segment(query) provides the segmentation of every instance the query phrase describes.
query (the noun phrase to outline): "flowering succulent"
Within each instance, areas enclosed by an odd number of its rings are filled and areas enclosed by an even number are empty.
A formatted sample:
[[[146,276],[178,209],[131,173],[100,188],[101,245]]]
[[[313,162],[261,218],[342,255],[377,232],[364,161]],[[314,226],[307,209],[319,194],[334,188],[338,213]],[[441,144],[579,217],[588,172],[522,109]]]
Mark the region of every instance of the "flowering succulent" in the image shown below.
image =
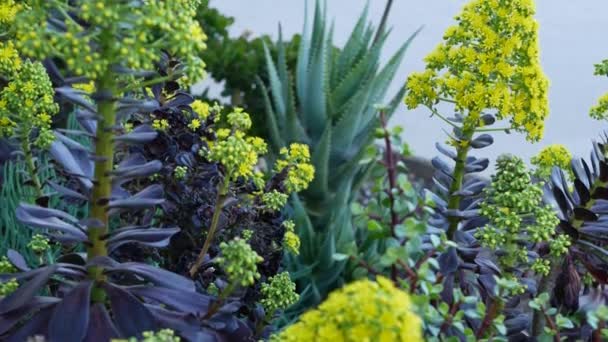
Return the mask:
[[[265,142],[260,138],[246,136],[246,132],[251,126],[251,121],[248,114],[242,111],[242,109],[237,108],[227,116],[227,121],[231,126],[231,130],[224,128],[217,131],[218,141],[213,142],[209,148],[207,157],[212,161],[218,162],[224,166],[228,175],[227,178],[231,180],[236,180],[240,177],[250,178],[254,176],[254,168],[258,162],[259,155],[265,153],[267,149]]]
[[[572,159],[572,155],[564,145],[558,144],[553,144],[544,148],[535,156],[531,159],[531,163],[537,167],[535,174],[541,178],[546,179],[551,175],[552,168],[555,166],[568,171]]]
[[[184,166],[176,166],[174,170],[174,176],[178,179],[184,179],[186,176],[188,171],[188,167]]]
[[[163,131],[169,128],[170,124],[169,124],[168,120],[164,119],[154,119],[152,123],[152,127],[157,130],[162,131]]]
[[[0,4],[0,29],[7,29],[14,21],[17,14],[21,9],[23,5],[14,1],[16,0],[3,0]]]
[[[414,342],[423,341],[421,325],[421,320],[414,313],[408,294],[396,288],[390,280],[379,276],[375,282],[367,279],[359,280],[346,285],[342,288],[330,293],[329,297],[317,308],[303,314],[298,322],[288,327],[279,334],[271,338],[272,341],[400,341]]]
[[[590,110],[590,116],[597,120],[602,120],[607,119],[608,111],[608,92],[600,97],[597,104],[593,106]],[[600,63],[595,65],[595,75],[608,76],[608,60],[605,60]]]
[[[134,70],[154,70],[157,63],[161,62],[162,51],[184,58],[185,65],[179,65],[180,69],[172,70],[186,76],[191,83],[204,77],[204,62],[199,58],[200,52],[206,48],[205,42],[206,36],[194,18],[195,11],[190,0],[163,1],[159,0],[140,0],[127,2],[88,0],[71,7],[69,16],[64,9],[65,4],[40,0],[31,1],[31,9],[20,13],[15,21],[17,44],[21,52],[27,56],[42,59],[49,57],[58,57],[64,60],[68,67],[77,75],[83,75],[92,80],[102,77],[109,66],[119,65]],[[62,22],[46,21],[57,7],[64,13]],[[100,34],[100,27],[106,32],[115,32],[119,34],[108,44],[105,36]],[[123,30],[126,25],[129,29]]]
[[[58,107],[53,98],[54,90],[48,75],[42,64],[37,62],[25,61],[20,66],[17,72],[5,88],[0,91],[0,136],[9,136],[15,133],[13,129],[18,129],[23,136],[28,137],[32,130],[38,130],[38,135],[34,143],[37,147],[47,148],[53,140],[53,136],[50,132],[52,117],[58,111]]]
[[[191,106],[193,110],[202,120],[206,120],[210,113],[210,105],[206,102],[199,100],[195,100],[191,105]]]
[[[497,173],[492,176],[492,184],[484,190],[486,196],[481,206],[480,214],[489,219],[488,224],[478,230],[475,235],[482,245],[492,250],[500,250],[499,264],[508,272],[517,268],[518,265],[529,265],[529,253],[533,248],[534,244],[539,244],[560,241],[567,236],[557,234],[554,228],[558,225],[559,220],[551,207],[542,203],[542,183],[531,183],[531,174],[521,158],[509,155],[502,155],[497,160]],[[552,248],[557,255],[563,254],[563,251]],[[537,264],[537,269],[542,265]]]
[[[16,277],[11,279],[5,282],[0,282],[0,297],[3,297],[8,295],[16,291],[19,286],[19,282],[18,284]]]
[[[315,172],[314,166],[310,162],[310,154],[308,146],[304,144],[293,143],[287,148],[282,148],[280,152],[281,159],[277,160],[275,166],[275,172],[281,172],[287,168],[287,175],[285,185],[288,192],[299,192],[306,189],[311,181],[313,180]]]
[[[28,243],[27,247],[34,251],[34,252],[39,254],[44,252],[48,250],[50,248],[49,241],[50,241],[46,236],[39,234],[34,234],[32,237],[31,241]]]
[[[295,232],[295,224],[292,220],[288,220],[283,222],[283,226],[285,227],[285,232],[283,240],[283,247],[293,254],[298,255],[301,243],[299,236]]]
[[[217,264],[224,270],[231,284],[238,284],[244,287],[252,285],[260,276],[256,265],[264,260],[251,248],[251,247],[246,241],[236,237],[234,240],[227,242],[220,243],[221,257],[216,258]]]
[[[454,102],[457,111],[467,114],[464,124],[474,127],[482,126],[481,113],[485,110],[495,110],[498,119],[509,119],[513,129],[527,133],[527,140],[538,141],[542,137],[545,118],[548,114],[548,82],[540,67],[538,40],[538,24],[533,17],[535,10],[533,0],[473,0],[467,4],[456,18],[457,24],[446,31],[443,42],[426,57],[427,69],[423,72],[410,75],[407,84],[408,93],[405,101],[409,108],[414,108],[422,104],[434,109],[439,100],[449,99]]]
[[[9,40],[10,41],[4,42],[0,42],[0,74],[6,77],[14,77],[21,68],[22,61],[15,46],[13,42]]]
[[[271,190],[273,191],[262,194],[262,203],[267,206],[270,210],[277,211],[281,210],[286,204],[288,199],[288,195],[280,192],[275,189]]]
[[[264,298],[260,301],[266,312],[267,316],[270,315],[278,310],[283,310],[295,303],[299,297],[296,291],[296,285],[290,278],[289,273],[283,272],[269,278],[268,282],[262,284],[261,292]]]

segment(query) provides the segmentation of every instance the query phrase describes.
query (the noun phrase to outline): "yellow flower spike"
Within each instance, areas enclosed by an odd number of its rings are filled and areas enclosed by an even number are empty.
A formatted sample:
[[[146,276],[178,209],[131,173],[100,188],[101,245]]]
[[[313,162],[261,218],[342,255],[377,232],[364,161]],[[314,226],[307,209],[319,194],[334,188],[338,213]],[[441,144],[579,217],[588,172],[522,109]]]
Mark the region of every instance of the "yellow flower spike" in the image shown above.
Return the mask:
[[[543,123],[548,113],[548,82],[540,67],[538,40],[538,25],[534,18],[534,8],[532,0],[514,0],[508,1],[486,0],[471,0],[456,18],[457,23],[446,31],[443,42],[425,58],[426,71],[411,74],[407,80],[405,104],[411,109],[423,105],[435,108],[438,97],[455,101],[455,109],[466,116],[470,113],[496,109],[498,119],[510,118],[512,129],[526,133],[529,141],[537,141],[542,137]],[[608,96],[604,105],[608,111]],[[596,113],[600,111],[598,107],[591,112]]]

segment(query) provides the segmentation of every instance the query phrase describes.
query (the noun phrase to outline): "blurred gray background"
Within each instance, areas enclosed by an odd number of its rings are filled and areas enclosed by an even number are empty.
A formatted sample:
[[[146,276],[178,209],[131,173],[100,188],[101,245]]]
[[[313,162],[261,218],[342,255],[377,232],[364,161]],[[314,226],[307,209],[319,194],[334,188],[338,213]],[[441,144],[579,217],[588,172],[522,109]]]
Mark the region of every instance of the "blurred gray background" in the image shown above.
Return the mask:
[[[606,123],[593,120],[588,117],[588,112],[599,96],[608,90],[608,79],[594,76],[594,64],[608,57],[608,45],[605,38],[605,33],[608,26],[608,0],[537,0],[537,18],[540,23],[540,36],[542,65],[550,81],[550,115],[546,123],[545,136],[541,142],[534,144],[527,143],[522,134],[497,134],[495,138],[496,144],[483,152],[495,155],[503,153],[515,153],[527,159],[537,153],[543,146],[554,143],[561,143],[567,146],[574,155],[588,157],[591,146],[590,142],[608,127]],[[396,92],[403,84],[408,74],[424,68],[423,57],[439,43],[445,29],[454,23],[453,18],[467,0],[395,0],[387,25],[393,29],[385,49],[385,61],[419,26],[425,26],[409,49],[392,86],[392,93]],[[237,36],[249,29],[254,35],[265,34],[277,37],[278,23],[282,25],[284,36],[288,37],[302,31],[305,0],[212,0],[210,4],[236,19],[231,35]],[[393,123],[405,126],[404,135],[415,154],[429,158],[435,155],[434,142],[446,140],[442,129],[446,126],[436,118],[429,118],[429,112],[422,109],[410,111],[403,105],[394,116]],[[328,0],[328,16],[335,21],[334,42],[341,46],[344,42],[367,1],[363,0]],[[379,23],[385,4],[385,0],[369,0],[371,21]],[[314,6],[314,0],[309,0],[310,6]],[[204,84],[213,83],[208,79]]]

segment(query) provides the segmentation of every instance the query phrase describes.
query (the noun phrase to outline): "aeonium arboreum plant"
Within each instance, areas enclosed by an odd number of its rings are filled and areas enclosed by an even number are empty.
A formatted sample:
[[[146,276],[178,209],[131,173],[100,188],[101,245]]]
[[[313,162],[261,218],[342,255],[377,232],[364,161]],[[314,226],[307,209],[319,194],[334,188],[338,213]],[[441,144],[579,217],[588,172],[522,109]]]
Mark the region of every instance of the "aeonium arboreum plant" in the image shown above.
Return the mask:
[[[67,244],[82,244],[87,254],[66,254],[55,263],[31,270],[18,253],[9,250],[8,259],[14,269],[4,269],[0,278],[4,284],[8,279],[19,286],[0,300],[0,337],[7,341],[22,341],[33,335],[45,335],[52,341],[87,341],[108,340],[115,337],[141,336],[143,331],[157,331],[161,327],[171,328],[190,340],[210,339],[217,335],[202,325],[199,317],[205,316],[211,308],[212,298],[196,293],[194,284],[191,280],[161,269],[138,262],[120,262],[111,258],[111,253],[126,243],[136,243],[153,247],[163,246],[178,229],[158,229],[147,226],[115,227],[111,224],[120,213],[152,209],[162,202],[162,188],[158,185],[151,185],[133,195],[127,189],[130,182],[150,175],[162,167],[160,161],[146,161],[141,154],[123,155],[115,166],[115,153],[120,146],[136,145],[153,140],[157,133],[145,124],[126,134],[118,124],[134,112],[148,112],[160,107],[156,100],[142,100],[138,87],[186,74],[192,79],[202,75],[201,61],[189,54],[204,47],[202,30],[192,20],[193,10],[189,1],[133,1],[108,3],[97,1],[86,1],[75,4],[67,1],[30,1],[31,10],[20,13],[17,21],[17,45],[25,55],[39,58],[54,57],[64,60],[71,71],[93,82],[96,90],[92,95],[69,87],[59,88],[59,93],[79,106],[78,118],[83,128],[80,134],[91,138],[91,150],[58,132],[49,150],[56,163],[78,180],[78,186],[74,189],[57,184],[54,189],[67,197],[73,197],[89,203],[90,214],[88,218],[79,219],[58,210],[23,203],[17,210],[17,217],[25,224],[38,229],[51,239]],[[183,54],[189,65],[179,64],[166,75],[158,75],[154,71],[165,53]],[[215,310],[221,313],[224,307]]]
[[[197,288],[214,296],[218,295],[231,302],[230,306],[239,309],[228,319],[245,321],[253,339],[264,333],[276,310],[263,310],[260,302],[264,297],[264,284],[276,278],[285,251],[297,254],[299,250],[299,238],[295,235],[293,222],[285,220],[282,210],[290,193],[305,189],[314,174],[307,146],[296,144],[284,149],[283,158],[279,159],[271,172],[258,165],[258,159],[265,153],[266,145],[262,139],[247,135],[251,122],[248,114],[237,108],[223,116],[221,106],[193,100],[181,91],[175,99],[181,103],[178,107],[169,104],[174,100],[170,96],[165,106],[161,95],[167,91],[154,86],[152,90],[162,107],[150,114],[136,114],[125,126],[135,131],[143,122],[150,121],[157,127],[158,136],[149,143],[133,149],[141,152],[148,159],[160,159],[164,165],[156,174],[132,184],[130,188],[137,191],[157,182],[164,185],[166,198],[153,217],[135,215],[131,220],[151,221],[163,227],[180,226],[182,230],[173,236],[167,249],[157,253],[133,246],[120,251],[121,258],[140,260],[151,256],[167,269],[194,278]],[[253,251],[262,259],[257,265],[257,276],[250,282],[233,284],[225,268],[216,261],[224,259],[222,245],[236,238],[248,243]],[[241,326],[240,331],[248,329]]]
[[[480,296],[487,307],[491,309],[491,299],[498,290],[495,278],[501,272],[474,236],[476,231],[486,223],[487,219],[479,215],[480,204],[487,181],[475,175],[488,167],[489,159],[480,159],[470,155],[471,150],[484,148],[492,144],[493,139],[489,132],[513,130],[526,133],[528,141],[538,141],[542,135],[544,122],[548,112],[547,88],[548,83],[540,67],[538,44],[538,24],[533,17],[535,11],[533,0],[473,0],[468,3],[456,18],[457,24],[447,30],[442,43],[425,59],[427,66],[425,72],[413,74],[408,78],[406,103],[410,109],[424,104],[435,115],[453,128],[447,143],[453,148],[437,144],[438,150],[454,162],[450,163],[438,158],[432,160],[437,171],[435,177],[436,193],[433,197],[438,214],[429,222],[456,244],[440,254],[438,259],[443,285],[442,299],[457,313],[460,305],[453,294],[456,288],[466,296]],[[446,335],[463,337],[466,329],[471,329],[478,339],[493,335],[496,329],[488,329],[483,322],[496,320],[499,311],[487,309],[483,317],[469,317],[463,327],[454,326],[448,329]],[[453,117],[443,116],[441,110],[452,105],[456,113]],[[497,120],[509,122],[504,128],[487,128]]]

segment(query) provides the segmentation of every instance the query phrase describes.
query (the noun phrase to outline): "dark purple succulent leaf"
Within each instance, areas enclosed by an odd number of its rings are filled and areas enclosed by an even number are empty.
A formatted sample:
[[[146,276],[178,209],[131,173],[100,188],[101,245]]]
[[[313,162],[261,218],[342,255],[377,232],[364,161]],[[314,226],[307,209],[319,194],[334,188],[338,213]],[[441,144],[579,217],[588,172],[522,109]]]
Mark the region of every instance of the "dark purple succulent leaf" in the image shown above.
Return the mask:
[[[447,206],[447,202],[438,196],[434,193],[428,190],[425,190],[425,195],[429,197],[433,201],[436,206]]]
[[[591,253],[599,256],[600,255],[604,258],[608,258],[608,250],[605,249],[590,242],[583,240],[579,239],[576,243],[583,247],[582,249],[586,249]]]
[[[481,118],[485,126],[488,126],[494,124],[496,120],[494,116],[490,114],[483,114]]]
[[[507,335],[512,335],[524,331],[528,329],[531,318],[529,314],[520,314],[516,316],[505,320],[504,323],[507,330]]]
[[[18,309],[31,302],[39,290],[47,283],[50,278],[56,271],[58,267],[57,265],[51,265],[35,270],[35,275],[28,281],[24,283],[12,293],[0,300],[0,314],[5,314]]]
[[[117,120],[121,121],[135,113],[147,113],[151,112],[160,108],[158,101],[154,100],[142,100],[127,98],[123,98],[120,102],[117,109]]]
[[[86,96],[88,95],[85,91],[78,90],[68,86],[63,86],[65,87],[60,87],[55,89],[56,93],[75,105],[82,107],[92,112],[97,112],[94,103]]]
[[[147,143],[153,140],[157,137],[158,133],[148,125],[139,125],[130,132],[126,134],[115,137],[114,140],[122,143],[133,144],[142,144]]]
[[[485,268],[492,272],[496,274],[501,274],[500,270],[489,257],[490,256],[486,255],[482,256],[480,252],[475,259],[475,263],[481,267]]]
[[[90,300],[93,281],[84,281],[79,284],[70,291],[63,299],[60,303],[56,305],[49,323],[49,339],[52,341],[81,342],[86,335],[89,324],[90,312]]]
[[[591,197],[594,199],[601,199],[608,200],[608,188],[604,187],[596,187],[591,195]]]
[[[31,268],[28,266],[26,261],[24,257],[18,252],[12,249],[7,250],[7,257],[10,262],[20,271],[22,272],[31,271]]]
[[[173,108],[181,106],[186,106],[191,104],[194,100],[194,99],[191,95],[184,92],[179,92],[169,100],[166,104],[161,107],[164,109],[169,108]]]
[[[448,275],[444,278],[443,285],[443,289],[440,295],[442,301],[449,304],[453,303],[454,299],[454,275]]]
[[[4,334],[10,330],[20,322],[20,320],[31,315],[31,314],[40,310],[56,304],[61,301],[59,298],[53,297],[43,297],[39,296],[33,298],[30,302],[18,309],[3,315],[0,315],[0,336]]]
[[[96,117],[96,113],[80,108],[76,112],[76,118],[79,123],[87,132],[93,136],[96,135],[97,123]]]
[[[433,182],[437,189],[442,195],[447,196],[449,192],[448,188],[439,181],[437,177],[433,177]]]
[[[584,169],[579,158],[573,158],[571,161],[571,168],[574,174],[575,178],[581,180],[587,188],[591,188],[591,184],[589,181],[589,177],[588,179],[587,174]]]
[[[447,164],[444,160],[439,157],[434,157],[431,161],[433,167],[437,170],[449,175],[453,174],[453,167]]]
[[[526,278],[522,278],[521,280],[520,278],[521,283],[526,286],[526,292],[532,294],[530,295],[535,296],[537,292],[537,283],[535,279]]]
[[[481,149],[490,146],[494,141],[492,136],[488,134],[481,134],[481,135],[475,138],[471,141],[471,147],[477,149]]]
[[[574,218],[578,220],[587,221],[597,221],[599,217],[598,216],[598,215],[589,210],[585,208],[579,207],[575,208],[574,209]]]
[[[86,253],[71,253],[67,254],[64,254],[58,257],[56,261],[56,262],[60,263],[64,263],[73,265],[86,266],[86,257],[87,257]]]
[[[141,277],[146,279],[157,285],[176,290],[195,292],[195,286],[193,281],[177,274],[163,269],[140,263],[132,262],[127,262],[110,267],[106,270],[109,274],[117,272],[128,272],[136,274]]]
[[[193,168],[194,166],[195,160],[193,154],[189,152],[182,152],[178,153],[175,159],[177,164],[183,166],[185,166],[189,168]]]
[[[482,274],[477,277],[477,279],[479,284],[486,294],[488,296],[494,298],[494,290],[497,284],[495,275],[491,274]]]
[[[148,162],[142,155],[138,153],[134,153],[128,158],[121,162],[118,166],[112,173],[115,177],[120,178],[130,179],[140,177],[146,177],[151,175],[159,171],[162,167],[162,163],[156,160]]]
[[[489,161],[487,158],[483,158],[479,159],[474,158],[474,160],[466,163],[465,166],[465,172],[468,173],[472,173],[484,171],[489,165]]]
[[[64,85],[66,82],[55,62],[50,58],[46,58],[42,63],[44,66],[53,84],[58,85]]]
[[[579,231],[571,225],[569,221],[567,221],[561,220],[559,225],[558,226],[562,231],[575,240],[575,241],[579,239]]]
[[[467,210],[463,210],[449,209],[445,211],[445,214],[449,217],[455,217],[463,219],[469,218],[473,218],[479,216],[479,209]]]
[[[86,190],[91,190],[93,186],[91,179],[92,175],[88,172],[92,166],[92,161],[89,159],[88,152],[72,151],[61,142],[55,139],[51,145],[49,150],[53,159],[57,162],[69,173],[75,176],[77,176],[80,183]]]
[[[126,243],[135,243],[146,246],[160,248],[165,247],[169,244],[171,237],[181,230],[178,228],[138,228],[121,231],[118,234],[114,233],[108,240],[108,249],[110,253]]]
[[[574,180],[574,187],[575,185],[576,192],[579,196],[581,205],[586,203],[591,199],[591,195],[587,186],[585,186],[581,180],[577,178],[577,179]]]
[[[154,315],[134,296],[122,288],[104,282],[103,286],[108,297],[116,328],[120,331],[121,336],[125,336],[141,338],[141,334],[146,331],[157,331],[158,329]]]
[[[220,332],[221,335],[229,342],[246,341],[250,341],[254,340],[254,333],[252,329],[244,322],[240,320],[234,320],[236,327],[227,332]]]
[[[216,332],[203,327],[195,316],[191,314],[175,312],[153,305],[145,305],[154,316],[159,324],[164,327],[169,328],[177,332],[181,336],[189,341],[203,342],[220,341],[224,341],[217,334]]]
[[[160,204],[164,202],[163,193],[163,189],[161,185],[157,184],[153,184],[145,188],[136,194],[128,198],[122,199],[111,200],[109,204],[109,208],[114,209],[143,209],[153,207]],[[116,211],[111,211],[112,215]]]
[[[30,215],[39,218],[49,218],[53,217],[60,218],[74,224],[78,224],[78,219],[71,215],[65,212],[58,210],[39,206],[33,205],[27,203],[21,202],[18,208],[21,208]]]
[[[88,267],[95,266],[100,266],[105,268],[118,267],[120,266],[120,263],[111,258],[107,256],[97,256],[99,257],[95,257],[87,262],[86,266]]]
[[[80,281],[86,278],[87,274],[86,270],[79,269],[74,267],[59,267],[56,273],[57,274],[62,276]]]
[[[450,247],[438,257],[439,266],[440,268],[440,272],[444,275],[449,275],[457,271],[459,264],[459,259],[457,251],[454,247]]]
[[[456,152],[450,149],[442,144],[438,142],[435,145],[437,150],[444,155],[453,160],[456,160],[457,158]]]
[[[200,316],[205,315],[210,306],[214,301],[213,297],[193,292],[171,289],[164,287],[140,286],[135,286],[127,289],[129,292],[138,297],[145,298],[156,303],[164,304],[167,308],[186,313],[191,313]]]
[[[39,209],[46,209],[44,208],[21,203],[16,210],[16,216],[19,221],[25,225],[36,228],[47,229],[61,232],[66,238],[70,238],[74,241],[82,242],[89,240],[83,229],[73,224],[67,223],[56,216],[52,216],[51,208],[48,213]],[[64,218],[68,214],[63,213],[60,217]]]
[[[67,188],[52,181],[47,181],[47,184],[61,196],[64,197],[81,200],[85,201],[88,200],[88,197],[83,195],[80,193],[71,189]]]
[[[26,323],[14,332],[4,337],[2,341],[5,342],[22,342],[27,341],[30,337],[38,335],[45,336],[47,335],[48,327],[48,323],[51,317],[54,308],[53,306],[47,307],[35,313],[31,318],[26,321]]]
[[[588,164],[585,160],[581,158],[580,161],[581,164],[584,170],[588,180],[589,185],[594,183],[594,177]]]
[[[90,318],[86,336],[83,342],[111,341],[113,339],[121,337],[104,305],[99,303],[96,303],[91,306]]]
[[[559,209],[564,213],[564,216],[569,217],[568,212],[572,211],[573,207],[571,203],[566,197],[563,191],[560,187],[556,186],[555,185],[552,189],[553,193],[553,197],[558,205]]]

